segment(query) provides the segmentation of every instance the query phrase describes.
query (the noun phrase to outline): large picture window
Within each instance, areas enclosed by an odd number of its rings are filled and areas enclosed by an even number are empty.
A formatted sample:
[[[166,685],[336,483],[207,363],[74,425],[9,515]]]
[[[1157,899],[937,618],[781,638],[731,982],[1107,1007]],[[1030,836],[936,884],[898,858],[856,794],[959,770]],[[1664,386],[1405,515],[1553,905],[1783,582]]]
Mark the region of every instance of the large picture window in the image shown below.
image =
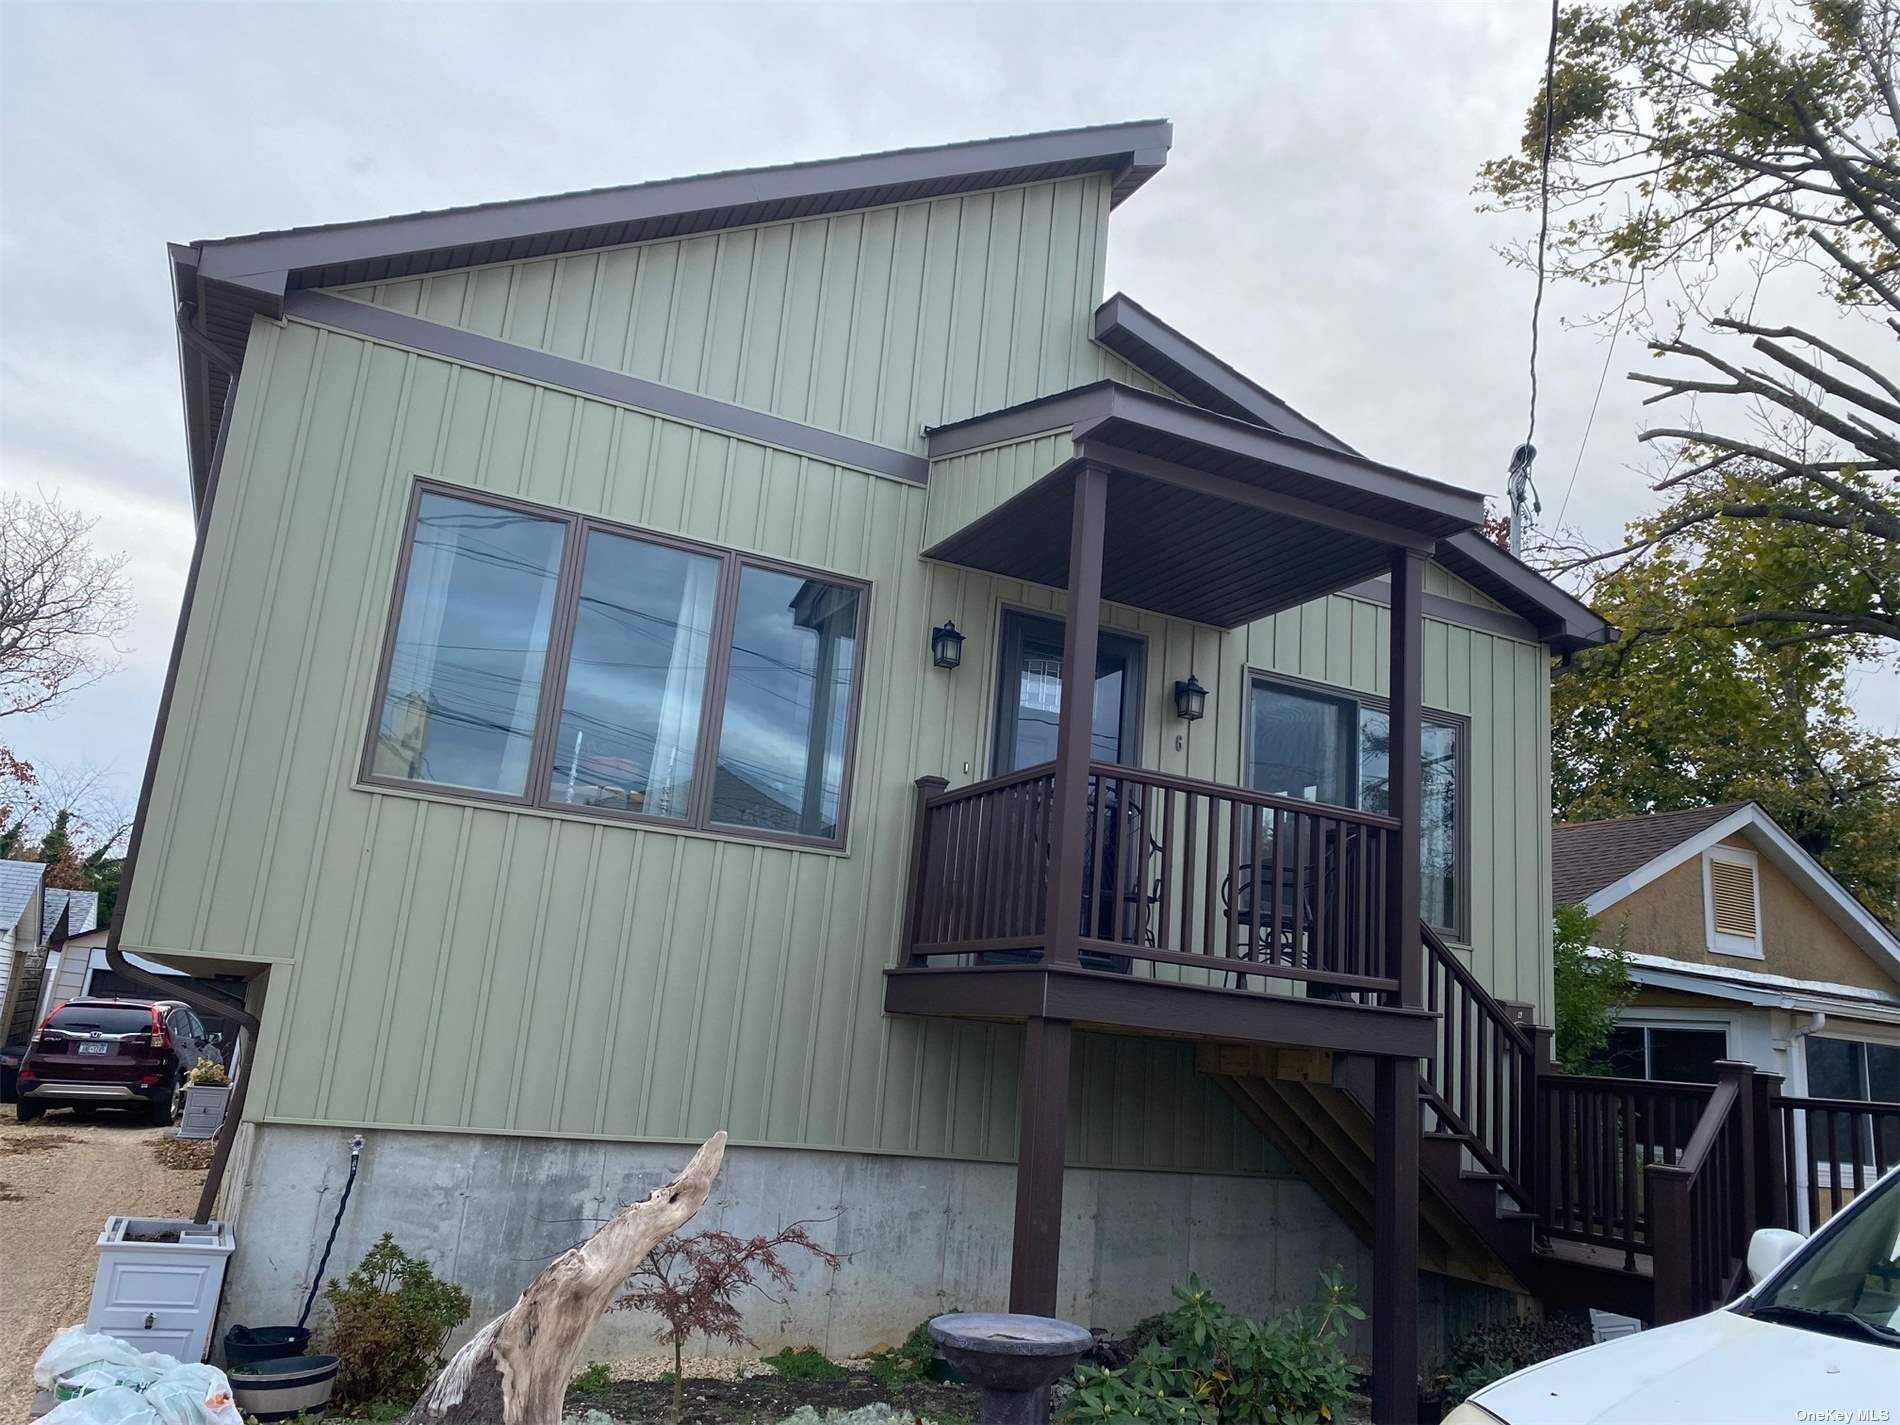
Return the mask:
[[[1255,677],[1251,686],[1248,740],[1248,783],[1256,791],[1383,813],[1389,810],[1390,719],[1384,705],[1372,700]],[[1459,939],[1466,932],[1464,910],[1467,724],[1460,718],[1427,712],[1420,727],[1423,777],[1420,830],[1421,915],[1433,926]]]
[[[364,773],[366,780],[429,786],[515,802],[837,844],[842,838],[866,596],[858,584],[574,517],[425,485],[419,487],[405,541],[394,619]]]

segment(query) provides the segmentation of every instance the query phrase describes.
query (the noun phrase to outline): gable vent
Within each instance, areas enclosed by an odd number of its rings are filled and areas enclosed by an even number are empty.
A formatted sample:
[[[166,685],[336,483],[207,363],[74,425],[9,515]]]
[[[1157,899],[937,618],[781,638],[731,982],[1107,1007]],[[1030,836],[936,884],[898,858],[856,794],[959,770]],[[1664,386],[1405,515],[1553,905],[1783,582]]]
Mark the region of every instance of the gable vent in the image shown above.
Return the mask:
[[[1755,869],[1750,865],[1722,860],[1712,860],[1708,868],[1713,908],[1713,926],[1717,933],[1754,940],[1758,933],[1755,888]]]

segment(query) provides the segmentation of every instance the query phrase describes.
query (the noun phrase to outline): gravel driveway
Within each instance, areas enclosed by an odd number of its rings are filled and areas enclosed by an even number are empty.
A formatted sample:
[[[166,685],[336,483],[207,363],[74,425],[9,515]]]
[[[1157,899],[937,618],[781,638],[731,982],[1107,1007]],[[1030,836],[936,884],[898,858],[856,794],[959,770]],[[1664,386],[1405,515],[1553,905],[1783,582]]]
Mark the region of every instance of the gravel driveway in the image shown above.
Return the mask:
[[[84,1320],[91,1289],[97,1236],[109,1214],[137,1212],[143,1215],[190,1215],[203,1182],[203,1172],[166,1168],[155,1155],[164,1130],[136,1125],[130,1117],[104,1113],[92,1122],[80,1122],[68,1111],[53,1111],[32,1124],[19,1125],[11,1105],[0,1107],[0,1290],[0,1421],[24,1420],[31,1402],[31,1365],[57,1328]]]

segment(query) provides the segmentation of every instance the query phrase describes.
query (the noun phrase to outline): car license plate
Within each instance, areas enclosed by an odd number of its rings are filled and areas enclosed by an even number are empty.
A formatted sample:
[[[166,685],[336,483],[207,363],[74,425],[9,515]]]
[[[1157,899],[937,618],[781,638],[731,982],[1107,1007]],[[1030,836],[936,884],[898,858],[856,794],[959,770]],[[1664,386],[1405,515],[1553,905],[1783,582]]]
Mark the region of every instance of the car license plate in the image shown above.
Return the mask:
[[[101,1042],[82,1042],[77,1047],[79,1054],[90,1054],[103,1055],[108,1053],[111,1047],[108,1043]]]

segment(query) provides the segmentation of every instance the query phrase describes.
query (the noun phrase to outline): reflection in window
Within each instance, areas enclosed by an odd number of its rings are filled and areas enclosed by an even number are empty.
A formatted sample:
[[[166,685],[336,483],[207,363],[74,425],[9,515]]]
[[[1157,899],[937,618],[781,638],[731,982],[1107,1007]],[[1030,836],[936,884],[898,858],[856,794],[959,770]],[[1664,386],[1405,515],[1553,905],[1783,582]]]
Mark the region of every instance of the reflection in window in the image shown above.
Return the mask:
[[[1614,1076],[1661,1081],[1712,1084],[1717,1080],[1716,1062],[1726,1057],[1727,1037],[1725,1028],[1692,1028],[1640,1025],[1619,1025],[1611,1029],[1607,1046],[1608,1072]]]
[[[713,785],[711,818],[714,823],[829,838],[837,833],[850,698],[856,660],[860,597],[858,590],[794,574],[748,566],[741,570]]]
[[[1260,791],[1341,806],[1356,805],[1350,770],[1354,759],[1356,707],[1351,701],[1256,683],[1253,689],[1250,785]]]
[[[1260,791],[1383,813],[1389,810],[1390,719],[1386,710],[1360,705],[1353,700],[1256,681],[1252,689],[1249,785]],[[1420,838],[1422,915],[1432,925],[1449,930],[1458,927],[1462,725],[1428,720],[1421,723],[1422,785]]]
[[[597,530],[589,533],[550,777],[549,797],[556,802],[678,818],[690,815],[694,770],[720,561],[713,557]]]
[[[512,795],[525,793],[564,536],[564,524],[508,509],[425,492],[419,505],[371,764],[374,774]]]

